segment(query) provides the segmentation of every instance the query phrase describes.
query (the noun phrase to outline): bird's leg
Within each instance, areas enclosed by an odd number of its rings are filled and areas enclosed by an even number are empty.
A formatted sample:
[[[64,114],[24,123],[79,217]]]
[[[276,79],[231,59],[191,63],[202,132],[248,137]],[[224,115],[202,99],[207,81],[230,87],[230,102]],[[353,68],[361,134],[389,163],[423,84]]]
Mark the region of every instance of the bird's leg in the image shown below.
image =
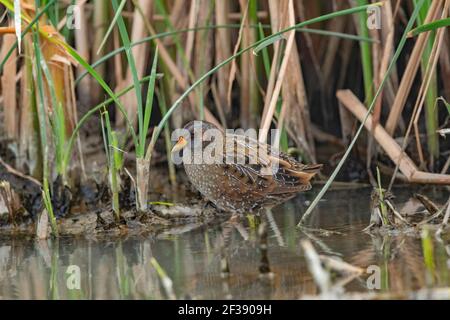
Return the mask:
[[[216,205],[213,202],[209,201],[205,201],[203,205],[203,210],[205,210],[209,208],[210,207],[217,210],[218,209]]]
[[[220,268],[222,278],[226,278],[229,274],[230,270],[229,268],[228,255],[228,248],[230,236],[232,229],[233,229],[228,220],[227,222],[223,223],[221,227],[220,242]]]
[[[261,254],[261,258],[259,266],[259,272],[261,278],[269,279],[273,279],[273,273],[271,272],[269,260],[268,255],[268,224],[266,221],[262,221],[258,227],[259,249]]]

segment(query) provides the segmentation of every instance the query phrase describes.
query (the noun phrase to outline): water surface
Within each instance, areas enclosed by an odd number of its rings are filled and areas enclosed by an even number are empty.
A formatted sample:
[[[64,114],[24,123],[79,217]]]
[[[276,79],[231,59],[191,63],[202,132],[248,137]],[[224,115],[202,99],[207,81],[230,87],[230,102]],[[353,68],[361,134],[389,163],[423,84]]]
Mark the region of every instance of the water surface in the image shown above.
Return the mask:
[[[298,230],[296,226],[313,194],[301,195],[297,198],[272,210],[271,214],[261,216],[268,224],[268,255],[273,279],[261,278],[258,270],[261,258],[257,229],[253,218],[246,218],[241,221],[219,221],[206,225],[195,223],[166,230],[156,235],[135,236],[110,239],[95,239],[65,238],[38,242],[24,239],[0,239],[0,298],[47,299],[167,299],[168,295],[157,272],[150,261],[153,256],[173,282],[173,291],[177,298],[210,299],[295,299],[317,294],[319,291],[308,269],[300,244],[301,239],[308,238],[319,253],[339,258],[360,268],[375,266],[380,272],[379,288],[369,289],[366,282],[370,274],[365,272],[343,286],[344,292],[351,293],[401,294],[425,288],[449,287],[450,250],[448,240],[438,241],[432,239],[433,251],[432,265],[427,267],[424,261],[421,238],[416,235],[409,234],[387,235],[372,235],[362,231],[368,224],[370,216],[370,189],[329,191],[309,223],[312,228],[323,228],[334,232],[325,234],[315,231]],[[445,201],[449,194],[439,189],[427,193],[430,198]],[[397,202],[406,202],[413,192],[406,190],[396,190]],[[221,261],[227,261],[230,273],[227,277],[222,274]],[[80,271],[79,291],[73,276]]]

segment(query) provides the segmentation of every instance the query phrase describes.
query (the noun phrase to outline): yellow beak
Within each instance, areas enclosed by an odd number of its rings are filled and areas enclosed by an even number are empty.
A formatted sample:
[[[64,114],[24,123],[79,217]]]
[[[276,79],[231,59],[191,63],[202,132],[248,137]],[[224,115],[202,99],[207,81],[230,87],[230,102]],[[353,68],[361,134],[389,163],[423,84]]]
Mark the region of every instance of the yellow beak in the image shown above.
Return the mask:
[[[171,151],[173,153],[181,151],[188,143],[188,141],[182,136],[180,136],[177,142],[174,146]]]

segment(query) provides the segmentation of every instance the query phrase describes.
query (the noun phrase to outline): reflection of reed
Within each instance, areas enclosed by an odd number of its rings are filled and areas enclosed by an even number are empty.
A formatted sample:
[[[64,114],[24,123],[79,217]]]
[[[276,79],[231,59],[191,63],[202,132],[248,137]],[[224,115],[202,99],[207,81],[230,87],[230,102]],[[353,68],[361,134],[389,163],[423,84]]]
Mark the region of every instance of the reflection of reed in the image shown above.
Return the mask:
[[[385,274],[387,281],[386,286],[383,290],[388,290],[392,293],[396,293],[400,294],[414,290],[418,290],[426,286],[426,271],[424,263],[422,249],[420,240],[408,235],[398,235],[394,236],[388,235],[372,235],[372,243],[368,245],[363,249],[356,253],[351,260],[352,264],[364,267],[373,264],[379,266]],[[436,286],[449,286],[450,282],[447,276],[448,272],[445,264],[437,265],[436,276],[438,281]],[[434,242],[434,245],[437,249],[435,259],[442,260],[441,254],[445,260],[445,250],[440,242]]]
[[[164,297],[160,288],[158,276],[149,263],[152,253],[148,242],[130,244],[126,242],[119,241],[112,246],[97,244],[93,247],[90,242],[80,241],[75,241],[64,248],[53,241],[50,247],[51,261],[50,265],[45,263],[44,255],[38,250],[34,251],[22,243],[12,250],[5,251],[6,246],[0,245],[1,250],[0,269],[2,273],[0,280],[0,298],[5,299],[115,299],[119,298],[134,299],[163,299]],[[67,276],[65,272],[69,264],[77,264],[81,270],[81,290],[69,290],[66,285]],[[130,250],[130,246],[136,245],[135,250]],[[70,252],[65,251],[77,248]],[[9,255],[4,257],[6,251]]]
[[[315,228],[301,231],[294,227],[299,218],[299,206],[287,205],[274,210],[274,214],[267,221],[267,256],[270,262],[271,279],[259,277],[258,267],[261,259],[257,229],[266,216],[232,219],[223,223],[192,224],[168,230],[158,235],[126,238],[121,240],[90,240],[62,239],[55,241],[0,240],[0,298],[7,299],[120,299],[167,299],[160,279],[150,261],[153,256],[173,282],[174,293],[177,298],[212,299],[292,299],[315,296],[319,293],[316,285],[306,266],[304,255],[299,245],[301,239],[308,237],[320,255],[342,256],[342,260],[364,269],[371,265],[379,266],[383,277],[382,290],[370,293],[372,298],[381,297],[408,296],[414,290],[419,290],[426,286],[422,248],[420,239],[405,235],[371,235],[360,232],[368,222],[367,202],[360,215],[352,218],[346,217],[344,213],[357,211],[362,209],[338,193],[338,200],[321,203],[322,212],[313,219],[322,219],[320,225],[332,225],[340,232],[324,232]],[[445,244],[433,240],[436,282],[434,286],[449,287],[449,281]],[[81,273],[81,290],[69,290],[66,285],[67,276],[66,271],[69,265],[79,265]],[[364,273],[358,279],[342,284],[347,294],[357,291],[367,296],[366,280],[369,274]],[[229,272],[226,276],[221,276],[221,261],[227,259]]]

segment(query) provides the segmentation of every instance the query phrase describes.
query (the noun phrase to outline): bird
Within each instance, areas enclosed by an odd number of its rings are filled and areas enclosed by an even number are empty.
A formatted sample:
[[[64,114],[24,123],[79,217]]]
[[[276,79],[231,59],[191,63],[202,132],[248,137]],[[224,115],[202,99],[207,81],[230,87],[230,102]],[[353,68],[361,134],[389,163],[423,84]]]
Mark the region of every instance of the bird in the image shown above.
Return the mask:
[[[303,164],[283,152],[275,152],[275,148],[254,138],[224,131],[206,121],[191,121],[184,126],[183,134],[179,136],[171,152],[173,160],[175,155],[182,157],[184,169],[190,182],[201,194],[204,198],[212,203],[215,207],[224,211],[241,214],[253,212],[266,208],[271,208],[296,196],[299,192],[311,190],[311,179],[318,173],[322,166],[321,164]],[[214,161],[207,161],[198,156],[205,155],[206,150],[210,153]],[[205,135],[209,130],[214,133]],[[198,132],[202,134],[196,136]]]

